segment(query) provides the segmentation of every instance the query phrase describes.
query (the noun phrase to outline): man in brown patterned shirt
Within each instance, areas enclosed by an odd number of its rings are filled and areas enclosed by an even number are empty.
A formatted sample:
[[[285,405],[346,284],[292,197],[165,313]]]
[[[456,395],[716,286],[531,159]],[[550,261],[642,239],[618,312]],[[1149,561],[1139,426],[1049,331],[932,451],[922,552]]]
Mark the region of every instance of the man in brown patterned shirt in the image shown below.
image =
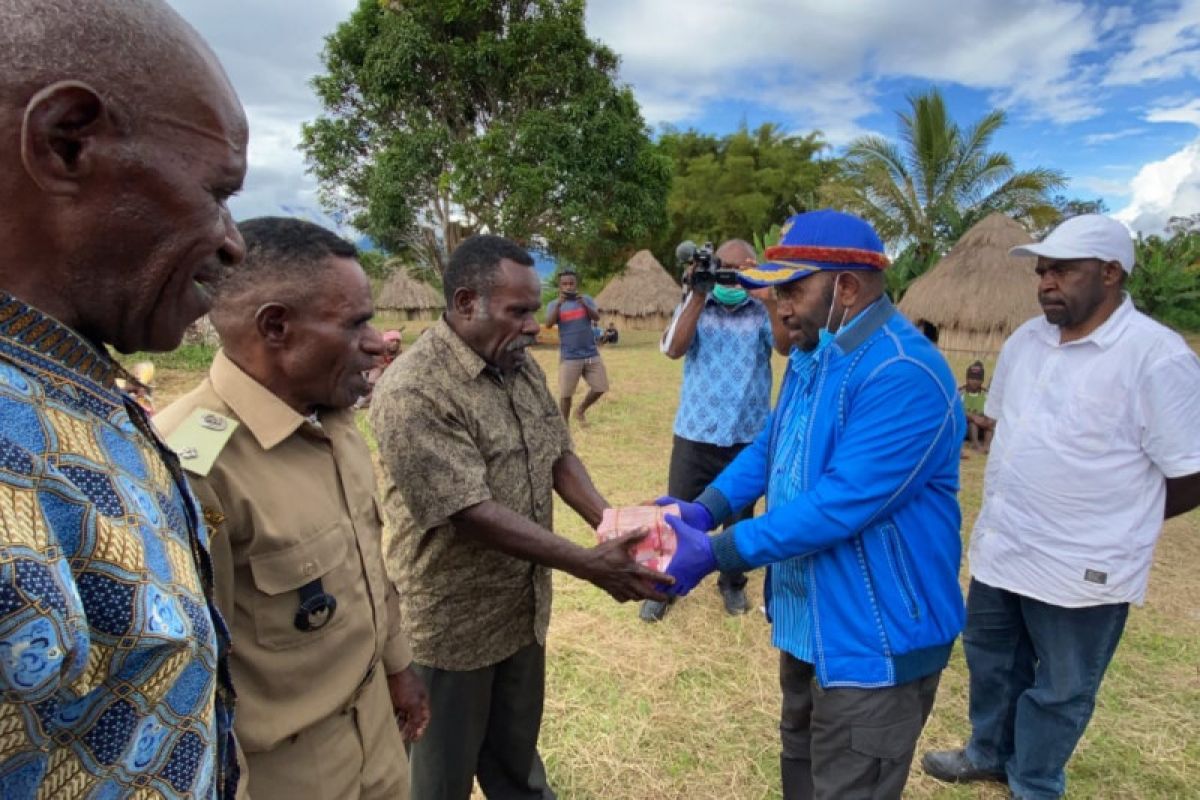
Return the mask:
[[[529,254],[515,244],[496,236],[474,236],[455,250],[444,277],[447,314],[385,373],[375,391],[370,413],[388,478],[386,509],[392,525],[386,545],[389,572],[400,588],[402,616],[410,636],[415,667],[431,694],[432,720],[424,738],[412,747],[412,800],[467,800],[476,775],[486,796],[510,798],[554,798],[536,748],[544,694],[544,647],[551,606],[551,568],[560,569],[599,586],[620,602],[663,596],[652,587],[670,579],[635,563],[626,552],[635,535],[587,549],[552,533],[552,491],[595,527],[607,505],[574,453],[568,432],[538,364],[524,354],[539,328],[534,315],[540,306],[540,284]]]

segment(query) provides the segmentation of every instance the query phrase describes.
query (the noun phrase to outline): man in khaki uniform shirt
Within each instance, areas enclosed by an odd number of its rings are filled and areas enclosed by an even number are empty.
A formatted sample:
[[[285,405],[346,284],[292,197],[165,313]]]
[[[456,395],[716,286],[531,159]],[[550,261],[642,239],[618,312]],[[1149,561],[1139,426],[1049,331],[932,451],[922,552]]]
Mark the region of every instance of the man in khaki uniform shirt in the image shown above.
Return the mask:
[[[467,800],[475,777],[488,798],[553,798],[536,748],[543,706],[545,641],[551,608],[551,568],[559,569],[599,586],[619,601],[664,597],[651,586],[669,579],[633,562],[626,549],[638,537],[626,537],[587,549],[552,533],[552,501],[554,492],[594,527],[607,506],[574,451],[565,424],[538,364],[524,354],[536,334],[541,287],[527,252],[499,236],[473,236],[456,248],[444,277],[448,313],[383,375],[372,398],[371,417],[385,468],[393,483],[386,497],[395,533],[387,545],[388,570],[399,586],[418,671],[430,689],[433,718],[427,736],[412,748],[412,800]]]
[[[356,427],[351,406],[367,389],[365,375],[384,348],[380,336],[368,323],[373,312],[367,280],[356,260],[354,247],[320,227],[298,220],[265,217],[241,225],[247,248],[246,265],[220,283],[211,316],[226,348],[217,354],[206,381],[155,418],[189,474],[211,530],[217,603],[233,629],[232,677],[238,698],[234,727],[244,756],[243,784],[252,799],[406,798],[408,775],[400,724],[410,739],[418,737],[429,715],[424,688],[412,669],[394,587],[386,576],[381,553],[381,525],[370,453]]]

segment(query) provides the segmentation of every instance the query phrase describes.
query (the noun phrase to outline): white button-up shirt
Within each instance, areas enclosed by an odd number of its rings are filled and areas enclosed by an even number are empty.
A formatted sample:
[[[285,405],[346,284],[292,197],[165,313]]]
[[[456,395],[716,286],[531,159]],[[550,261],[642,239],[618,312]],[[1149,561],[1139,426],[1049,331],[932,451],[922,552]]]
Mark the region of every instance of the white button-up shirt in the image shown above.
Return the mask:
[[[1180,336],[1137,311],[1128,297],[1109,319],[1086,338],[1060,345],[1060,329],[1040,317],[1023,324],[1003,345],[984,412],[998,423],[986,470],[983,505],[972,535],[970,554],[971,575],[983,583],[1067,608],[1144,600],[1155,543],[1162,530],[1166,493],[1165,480],[1200,472],[1200,361]]]

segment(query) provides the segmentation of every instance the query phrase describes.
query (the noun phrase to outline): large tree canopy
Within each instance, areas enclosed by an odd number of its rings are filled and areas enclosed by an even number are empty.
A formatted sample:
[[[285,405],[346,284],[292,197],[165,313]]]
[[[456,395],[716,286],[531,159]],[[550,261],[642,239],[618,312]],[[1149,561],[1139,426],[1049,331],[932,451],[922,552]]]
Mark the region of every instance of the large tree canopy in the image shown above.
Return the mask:
[[[815,158],[826,146],[819,133],[788,135],[777,125],[769,122],[750,132],[744,125],[733,133],[720,138],[690,130],[665,130],[659,138],[659,149],[674,163],[674,177],[667,203],[668,224],[654,248],[661,258],[673,260],[674,246],[684,239],[719,242],[733,237],[752,242],[795,211],[810,209],[824,177],[832,170],[832,163]]]
[[[325,113],[304,129],[303,145],[327,206],[349,212],[356,225],[389,249],[415,248],[431,258],[439,243],[451,249],[464,234],[485,228],[525,243],[543,238],[552,253],[600,270],[618,265],[626,251],[646,243],[662,225],[671,164],[654,149],[631,90],[616,83],[617,55],[585,34],[583,0],[362,0],[356,10],[327,40],[323,56],[327,72],[313,80]]]

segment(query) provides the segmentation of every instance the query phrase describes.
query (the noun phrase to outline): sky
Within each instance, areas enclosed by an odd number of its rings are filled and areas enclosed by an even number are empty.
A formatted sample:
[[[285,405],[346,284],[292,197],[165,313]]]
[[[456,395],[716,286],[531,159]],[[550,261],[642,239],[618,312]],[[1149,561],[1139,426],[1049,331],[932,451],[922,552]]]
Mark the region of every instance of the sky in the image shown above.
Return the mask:
[[[667,125],[719,134],[770,121],[798,134],[820,129],[835,155],[851,138],[868,132],[896,137],[896,117],[909,95],[935,85],[943,90],[952,116],[964,127],[995,107],[1006,109],[1008,121],[992,145],[1013,155],[1017,168],[1058,168],[1070,178],[1067,196],[1104,200],[1110,210],[1138,232],[1158,233],[1172,215],[1200,213],[1200,0],[1129,0],[1122,2],[1036,0],[588,0],[587,30],[621,56],[620,79],[633,88],[648,124],[656,131]],[[296,148],[301,124],[321,113],[308,81],[320,71],[323,41],[357,4],[354,0],[168,0],[211,44],[225,66],[247,110],[252,130],[246,188],[232,203],[236,216],[289,213],[319,217],[316,186]]]

